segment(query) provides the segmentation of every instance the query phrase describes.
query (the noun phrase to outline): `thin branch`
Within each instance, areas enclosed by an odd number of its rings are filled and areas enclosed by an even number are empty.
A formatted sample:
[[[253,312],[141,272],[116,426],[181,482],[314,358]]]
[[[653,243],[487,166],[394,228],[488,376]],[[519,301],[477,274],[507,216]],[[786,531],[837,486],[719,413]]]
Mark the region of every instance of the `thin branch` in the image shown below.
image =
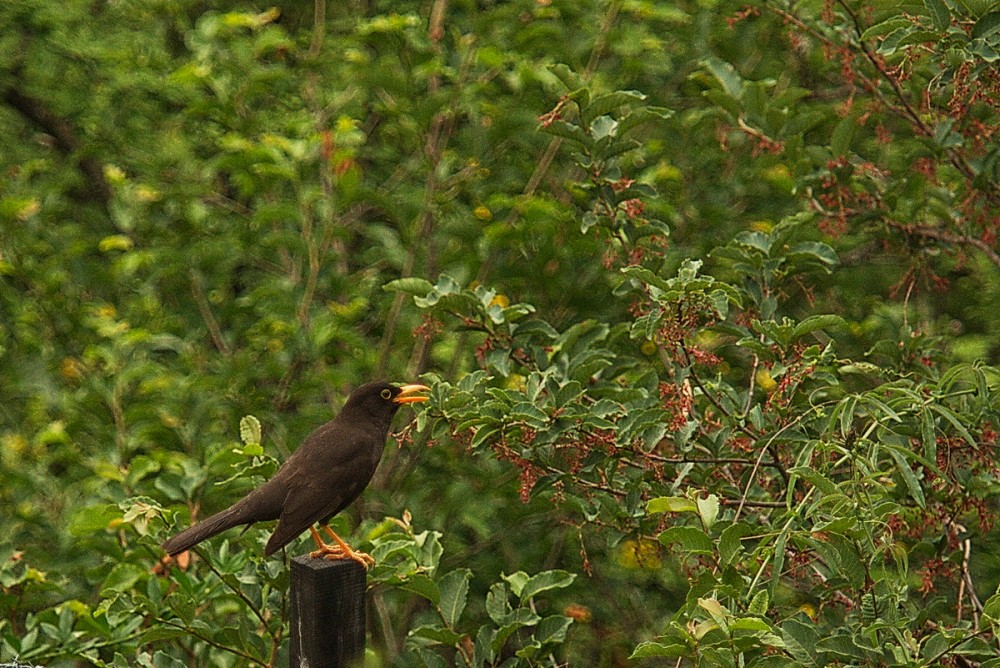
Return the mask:
[[[418,249],[424,248],[429,254],[425,273],[434,274],[434,255],[431,240],[435,220],[434,201],[439,190],[438,167],[454,127],[455,113],[452,107],[435,114],[424,142],[424,152],[428,162],[428,166],[424,189],[424,206],[418,221],[417,232],[411,244],[401,274],[403,278],[411,277],[415,269]],[[384,376],[388,368],[395,330],[407,296],[398,292],[392,302],[379,348],[377,376]],[[440,41],[444,33],[444,23],[448,0],[435,0],[431,10],[428,32],[434,51],[439,55],[441,50]],[[415,345],[411,359],[417,368],[422,365],[427,343],[426,339],[420,338]],[[437,93],[441,85],[440,76],[434,73],[427,86],[430,94]],[[409,369],[410,373],[420,372],[416,369]]]
[[[184,631],[187,634],[193,636],[198,639],[217,649],[236,655],[253,664],[267,668],[267,664],[258,658],[246,652],[218,642],[207,636],[201,633],[196,629],[155,615],[152,619],[161,624]]]
[[[193,549],[216,577],[229,589],[236,594],[258,619],[263,627],[273,639],[280,636],[280,632],[271,631],[267,621],[260,610],[246,595],[243,591],[227,582],[223,575],[198,547],[194,547]]]
[[[214,345],[218,351],[227,356],[231,353],[226,342],[219,325],[211,311],[211,307],[205,294],[201,276],[196,271],[192,270],[190,274],[191,286],[192,294],[201,316],[212,339]]]
[[[746,507],[775,508],[787,508],[787,504],[783,502],[769,501],[758,501],[743,499],[734,499],[720,498],[719,501],[721,505],[729,506]]]
[[[310,59],[315,59],[319,57],[325,35],[326,11],[327,7],[326,0],[314,0],[314,8],[313,31],[308,55]]]
[[[90,185],[87,194],[90,198],[100,203],[107,212],[113,195],[112,190],[105,177],[103,167],[99,161],[92,157],[80,154],[82,146],[75,129],[68,120],[58,116],[41,101],[12,86],[3,91],[3,101],[45,132],[54,138],[56,147],[65,155],[76,156],[78,167]]]
[[[586,66],[581,76],[582,80],[586,82],[593,78],[597,67],[607,48],[610,31],[614,24],[622,4],[621,0],[613,0],[610,4],[603,20]],[[552,137],[539,159],[521,194],[522,199],[530,197],[535,193],[549,169],[562,144],[562,137]],[[481,283],[485,282],[499,255],[494,251],[481,265],[476,277],[477,281]],[[519,214],[519,209],[515,206],[510,211],[505,220],[505,224],[511,225]]]
[[[923,237],[958,245],[971,245],[984,253],[993,264],[1000,268],[1000,255],[992,246],[981,239],[973,236],[953,233],[933,227],[899,223],[889,220],[885,220],[888,226],[914,236]]]
[[[698,387],[707,400],[722,414],[732,419],[732,415],[707,389],[693,369],[693,362],[686,343],[683,339],[678,342],[689,368],[689,376]],[[780,459],[779,453],[771,438],[765,446],[772,458],[772,464],[778,471],[787,487],[791,481]],[[760,435],[755,433],[739,421],[735,421],[737,429],[755,441],[760,439]]]

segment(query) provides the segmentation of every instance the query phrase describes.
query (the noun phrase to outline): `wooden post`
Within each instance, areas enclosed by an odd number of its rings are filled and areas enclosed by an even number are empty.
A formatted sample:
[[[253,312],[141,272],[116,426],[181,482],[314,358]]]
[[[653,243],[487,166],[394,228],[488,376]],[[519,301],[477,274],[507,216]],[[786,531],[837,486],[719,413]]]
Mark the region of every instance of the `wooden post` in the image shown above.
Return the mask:
[[[293,559],[291,564],[290,653],[290,668],[346,668],[360,662],[364,656],[366,628],[366,572],[363,566],[352,560],[313,559],[305,555]]]

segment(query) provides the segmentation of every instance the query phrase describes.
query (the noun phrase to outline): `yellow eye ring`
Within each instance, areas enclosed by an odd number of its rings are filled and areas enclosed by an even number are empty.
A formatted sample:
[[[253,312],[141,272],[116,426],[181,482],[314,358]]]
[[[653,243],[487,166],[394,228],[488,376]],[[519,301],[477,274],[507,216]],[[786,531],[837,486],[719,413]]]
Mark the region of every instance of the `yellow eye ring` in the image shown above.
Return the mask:
[[[383,389],[380,394],[383,399],[387,400],[391,399],[392,395],[392,394],[391,390],[387,388],[388,389]]]

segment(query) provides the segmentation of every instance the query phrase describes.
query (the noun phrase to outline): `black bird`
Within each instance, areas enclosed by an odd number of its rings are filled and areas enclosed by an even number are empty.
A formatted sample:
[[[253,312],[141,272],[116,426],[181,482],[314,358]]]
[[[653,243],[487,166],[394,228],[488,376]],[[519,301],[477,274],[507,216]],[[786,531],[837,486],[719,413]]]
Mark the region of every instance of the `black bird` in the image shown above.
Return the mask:
[[[333,559],[349,558],[368,566],[375,562],[370,555],[353,550],[326,525],[329,520],[355,500],[368,485],[381,458],[393,416],[403,404],[427,401],[428,397],[415,394],[430,389],[423,385],[413,384],[400,387],[385,382],[376,382],[361,386],[354,391],[336,417],[313,431],[267,482],[230,507],[200,522],[165,541],[162,546],[170,556],[174,556],[231,527],[269,520],[279,520],[265,547],[264,555],[268,556],[285,546],[306,530],[310,531],[317,547],[309,556]],[[318,522],[336,544],[325,544],[314,526]]]

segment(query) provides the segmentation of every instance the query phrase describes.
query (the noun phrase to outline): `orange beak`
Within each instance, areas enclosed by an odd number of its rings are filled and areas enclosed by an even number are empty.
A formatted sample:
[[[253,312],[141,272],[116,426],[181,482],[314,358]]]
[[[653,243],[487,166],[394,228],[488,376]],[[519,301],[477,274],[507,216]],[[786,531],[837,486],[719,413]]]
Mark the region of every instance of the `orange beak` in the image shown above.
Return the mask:
[[[425,385],[415,384],[410,384],[401,386],[400,393],[392,400],[396,403],[401,404],[406,404],[424,402],[428,401],[429,397],[418,395],[414,395],[414,393],[428,391],[431,389]]]

